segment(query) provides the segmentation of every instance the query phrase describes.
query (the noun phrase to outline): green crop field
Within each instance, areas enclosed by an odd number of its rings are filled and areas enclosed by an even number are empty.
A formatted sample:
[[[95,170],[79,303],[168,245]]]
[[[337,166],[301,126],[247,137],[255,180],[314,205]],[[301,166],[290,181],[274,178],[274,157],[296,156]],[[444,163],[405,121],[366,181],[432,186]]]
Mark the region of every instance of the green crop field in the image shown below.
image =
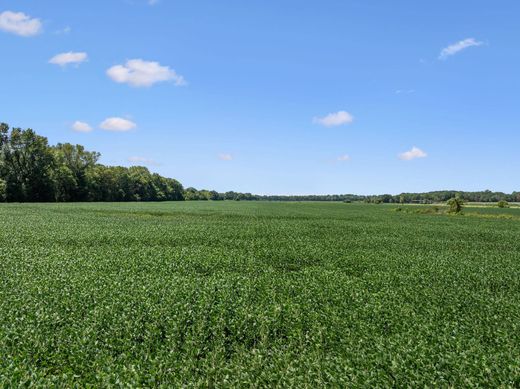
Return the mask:
[[[323,387],[520,387],[520,209],[466,208],[465,215],[423,214],[413,212],[417,207],[404,207],[408,212],[395,212],[396,206],[331,203],[179,202],[157,203],[0,204],[0,387],[36,386],[47,387],[151,387],[229,387]]]

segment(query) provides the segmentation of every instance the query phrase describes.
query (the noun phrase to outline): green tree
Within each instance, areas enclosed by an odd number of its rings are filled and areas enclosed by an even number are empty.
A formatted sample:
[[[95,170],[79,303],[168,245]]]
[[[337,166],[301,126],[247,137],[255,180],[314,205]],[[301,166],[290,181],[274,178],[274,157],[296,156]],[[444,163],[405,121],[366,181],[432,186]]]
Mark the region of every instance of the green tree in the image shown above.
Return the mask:
[[[5,201],[6,199],[6,190],[7,186],[6,182],[2,179],[0,177],[0,201]]]
[[[210,200],[216,201],[225,199],[224,198],[224,196],[220,194],[216,191],[212,190],[214,191],[210,191]]]
[[[17,201],[130,201],[183,200],[183,187],[178,181],[151,173],[146,167],[138,166],[128,168],[119,166],[105,166],[97,163],[100,153],[86,151],[83,146],[66,143],[49,146],[47,139],[38,135],[31,129],[23,130],[19,128],[10,129],[4,122],[0,126],[0,177],[1,187],[0,200]],[[209,191],[198,192],[195,190],[197,197],[209,197]]]
[[[55,200],[62,202],[74,201],[76,196],[74,195],[79,191],[78,184],[76,178],[71,170],[67,166],[63,165],[59,165],[53,172],[54,187],[55,193]]]
[[[100,156],[100,153],[86,151],[84,147],[80,145],[73,145],[69,143],[58,143],[53,149],[56,161],[59,167],[56,176],[56,184],[59,191],[56,195],[59,201],[84,201],[88,199],[87,170],[95,166]],[[60,178],[66,182],[59,182]]]
[[[54,184],[52,174],[55,164],[54,156],[48,145],[47,138],[38,135],[31,129],[23,130],[19,128],[14,128],[8,133],[8,126],[2,125],[0,131],[0,162],[2,178],[6,181],[6,197],[8,201],[54,201]]]
[[[509,208],[509,204],[508,202],[504,200],[500,200],[499,202],[498,200],[497,206],[500,208]]]
[[[447,201],[447,204],[449,208],[448,212],[450,213],[457,214],[461,213],[463,209],[464,204],[464,200],[463,200],[458,196],[456,196]]]
[[[224,199],[227,200],[234,200],[237,196],[238,194],[236,192],[232,191],[229,191],[224,194]]]

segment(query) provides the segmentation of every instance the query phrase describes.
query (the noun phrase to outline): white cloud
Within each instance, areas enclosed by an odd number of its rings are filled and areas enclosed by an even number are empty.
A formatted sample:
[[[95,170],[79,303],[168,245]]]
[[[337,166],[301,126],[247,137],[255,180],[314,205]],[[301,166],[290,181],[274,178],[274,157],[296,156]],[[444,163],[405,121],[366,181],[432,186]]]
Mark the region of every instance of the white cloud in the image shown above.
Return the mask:
[[[349,155],[345,154],[340,156],[337,159],[337,161],[341,162],[348,161],[352,158]]]
[[[100,128],[109,131],[124,132],[128,131],[137,127],[135,123],[129,120],[123,118],[115,117],[111,117],[106,119],[100,124]]]
[[[128,161],[134,164],[152,165],[155,166],[159,165],[157,162],[152,159],[144,157],[138,156],[133,156],[128,158]]]
[[[352,115],[345,111],[337,111],[339,112],[329,114],[323,117],[317,117],[313,118],[313,122],[327,127],[338,126],[352,123],[354,119]]]
[[[395,91],[395,94],[411,94],[415,92],[415,90],[413,89],[399,89]]]
[[[8,32],[27,37],[35,35],[39,33],[42,28],[42,24],[40,20],[36,18],[32,18],[22,12],[3,11],[5,12],[0,13],[0,29]]]
[[[229,161],[233,160],[233,156],[230,154],[224,153],[222,153],[218,155],[218,158],[221,160],[225,161]]]
[[[91,132],[92,130],[92,128],[88,123],[79,121],[75,121],[72,126],[72,129],[77,132]]]
[[[66,35],[70,33],[71,32],[71,28],[70,26],[66,26],[65,28],[58,30],[54,31],[54,34],[61,35]]]
[[[400,154],[399,153],[399,158],[402,160],[412,160],[418,158],[423,158],[427,157],[427,153],[413,145],[412,149],[407,151]]]
[[[442,50],[439,56],[439,59],[444,60],[450,56],[454,55],[463,50],[470,47],[477,46],[481,46],[484,42],[477,41],[473,38],[467,38],[451,45],[443,49]]]
[[[66,52],[68,53],[63,53],[56,55],[49,60],[49,63],[58,65],[63,66],[70,64],[80,64],[88,59],[87,53],[83,52]]]
[[[133,59],[127,61],[125,65],[115,65],[107,70],[107,75],[114,81],[120,83],[126,83],[136,87],[148,87],[158,82],[173,81],[178,87],[186,84],[185,79],[167,66],[161,66],[158,62],[146,61],[139,59]]]

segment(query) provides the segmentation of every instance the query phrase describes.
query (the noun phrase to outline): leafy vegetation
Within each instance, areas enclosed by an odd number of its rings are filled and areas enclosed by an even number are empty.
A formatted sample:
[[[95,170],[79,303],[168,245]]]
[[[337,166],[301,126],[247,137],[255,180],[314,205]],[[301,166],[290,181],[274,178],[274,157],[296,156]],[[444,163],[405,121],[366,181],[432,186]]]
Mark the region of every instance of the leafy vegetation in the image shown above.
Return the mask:
[[[457,196],[447,201],[447,204],[449,208],[448,212],[454,214],[458,214],[462,212],[464,205],[464,200]]]
[[[498,202],[497,205],[500,208],[507,208],[509,207],[509,203],[506,201],[504,200],[502,200]]]
[[[134,201],[183,200],[183,187],[178,181],[150,173],[146,167],[109,167],[97,163],[100,153],[86,151],[82,145],[60,144],[50,147],[46,138],[38,135],[31,129],[23,130],[17,127],[10,130],[7,124],[1,123],[0,128],[0,201],[19,202],[89,201]]]
[[[391,212],[392,206],[370,204],[229,202],[30,204],[0,204],[0,387],[38,386],[43,387],[180,386],[311,387],[518,387],[520,383],[520,261],[519,220]],[[520,209],[474,208],[483,215],[507,214],[520,217]],[[423,207],[401,205],[403,210]]]
[[[431,203],[443,203],[454,197],[458,197],[467,202],[496,202],[503,200],[514,202],[520,201],[520,192],[515,192],[508,194],[501,192],[494,192],[489,190],[473,192],[455,191],[449,190],[451,191],[437,191],[422,193],[403,193],[397,196],[392,196],[392,201],[384,201],[387,202],[416,203],[422,203],[426,204]]]

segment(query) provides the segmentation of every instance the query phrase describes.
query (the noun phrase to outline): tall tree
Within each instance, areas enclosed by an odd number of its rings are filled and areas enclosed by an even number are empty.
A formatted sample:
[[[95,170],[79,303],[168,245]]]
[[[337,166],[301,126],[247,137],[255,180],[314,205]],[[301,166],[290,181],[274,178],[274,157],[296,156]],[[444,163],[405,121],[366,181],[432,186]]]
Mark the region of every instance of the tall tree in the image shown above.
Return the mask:
[[[15,128],[5,137],[5,126],[2,126],[2,130],[0,155],[2,174],[3,178],[6,182],[6,200],[11,201],[54,201],[54,185],[52,174],[55,163],[54,157],[52,152],[48,145],[47,138],[38,135],[31,129],[23,130],[19,128]]]
[[[80,145],[73,145],[69,143],[59,143],[53,147],[56,161],[59,166],[55,177],[57,189],[57,196],[58,200],[67,201],[84,201],[88,199],[87,176],[87,170],[95,166],[100,156],[100,153],[86,151],[84,147]]]

